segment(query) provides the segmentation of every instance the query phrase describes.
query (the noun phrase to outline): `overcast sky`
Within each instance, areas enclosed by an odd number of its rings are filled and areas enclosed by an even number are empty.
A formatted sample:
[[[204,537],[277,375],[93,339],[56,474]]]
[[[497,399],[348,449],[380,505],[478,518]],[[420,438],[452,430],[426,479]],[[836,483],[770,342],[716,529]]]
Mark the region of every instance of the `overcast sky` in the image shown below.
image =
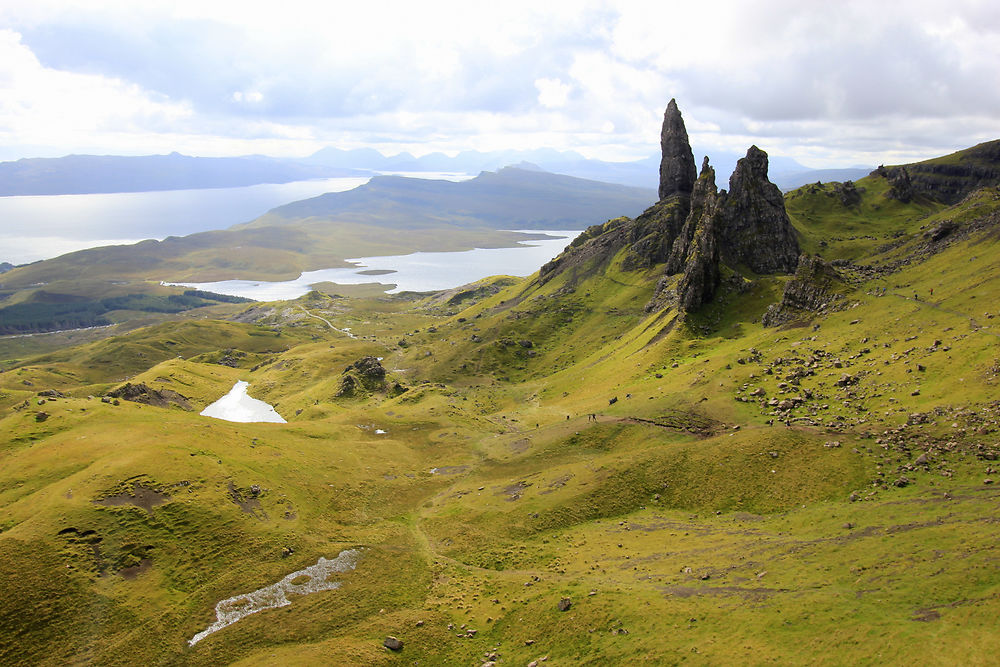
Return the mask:
[[[575,149],[590,157],[623,161],[657,154],[662,111],[671,97],[676,97],[695,145],[702,151],[744,151],[750,143],[813,167],[890,164],[939,155],[1000,136],[1000,1],[876,1],[810,0],[644,2],[430,1],[383,2],[211,0],[3,0],[0,4],[0,160],[75,153],[230,155],[254,153],[302,157],[324,146],[376,148],[386,153],[540,148]]]

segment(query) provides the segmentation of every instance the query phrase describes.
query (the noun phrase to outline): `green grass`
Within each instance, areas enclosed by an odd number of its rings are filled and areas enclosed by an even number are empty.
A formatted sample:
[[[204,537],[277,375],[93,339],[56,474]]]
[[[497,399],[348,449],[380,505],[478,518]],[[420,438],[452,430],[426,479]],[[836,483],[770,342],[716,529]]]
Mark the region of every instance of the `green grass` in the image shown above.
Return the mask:
[[[998,405],[997,229],[980,223],[996,212],[995,193],[986,190],[957,207],[886,201],[881,182],[865,180],[861,207],[846,211],[826,190],[791,192],[788,207],[807,247],[835,259],[896,268],[885,275],[846,266],[846,307],[789,328],[764,328],[759,316],[780,297],[786,277],[759,277],[743,291],[727,291],[693,318],[644,312],[659,272],[623,270],[623,252],[552,279],[483,283],[458,300],[365,293],[344,299],[317,292],[289,303],[218,306],[214,313],[253,321],[177,319],[37,355],[11,344],[0,382],[0,657],[3,664],[257,664],[481,664],[493,652],[508,665],[549,657],[545,664],[989,664],[997,650],[996,502]],[[271,584],[292,572],[356,546],[365,553],[339,589],[291,599],[291,605],[250,616],[189,648],[187,640],[212,622],[217,601]],[[274,405],[289,424],[233,424],[197,415],[240,379],[250,382],[250,394]],[[344,369],[365,354],[381,357],[389,382],[407,390],[337,397]],[[101,394],[127,380],[185,396],[193,409],[101,402]],[[923,233],[946,219],[965,225],[946,243],[929,246]],[[169,498],[147,510],[137,504],[144,488]],[[387,634],[405,641],[399,655],[381,647]]]

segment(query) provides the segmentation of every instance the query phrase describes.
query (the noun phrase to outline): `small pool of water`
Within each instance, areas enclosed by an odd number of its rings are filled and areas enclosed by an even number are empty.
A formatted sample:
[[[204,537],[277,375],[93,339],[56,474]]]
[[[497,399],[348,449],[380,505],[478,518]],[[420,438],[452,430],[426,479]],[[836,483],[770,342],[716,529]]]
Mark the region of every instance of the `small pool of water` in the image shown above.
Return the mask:
[[[245,423],[259,422],[288,423],[275,410],[272,406],[265,402],[248,396],[247,391],[249,383],[245,381],[237,381],[231,390],[223,397],[206,407],[200,414],[206,416],[228,421]]]

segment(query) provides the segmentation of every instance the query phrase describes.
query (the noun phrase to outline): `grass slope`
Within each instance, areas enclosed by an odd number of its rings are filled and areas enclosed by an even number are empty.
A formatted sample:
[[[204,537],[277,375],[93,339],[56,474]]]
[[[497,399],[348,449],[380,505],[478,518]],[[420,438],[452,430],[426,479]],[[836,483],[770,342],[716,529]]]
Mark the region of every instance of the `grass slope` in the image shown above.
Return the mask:
[[[861,180],[861,202],[845,207],[831,187],[810,186],[788,194],[789,212],[807,247],[835,260],[848,286],[841,306],[781,328],[764,328],[759,317],[780,295],[785,278],[760,278],[743,291],[728,290],[693,318],[644,310],[659,274],[622,269],[622,254],[576,267],[547,281],[500,279],[430,298],[414,295],[335,298],[316,291],[294,302],[227,307],[243,321],[193,320],[164,323],[11,364],[0,376],[0,657],[4,664],[124,663],[201,664],[444,664],[636,664],[859,664],[990,664],[996,652],[1000,586],[995,563],[1000,371],[997,189],[981,190],[955,205],[888,200],[882,182]],[[290,598],[290,605],[249,616],[190,647],[186,641],[213,622],[218,600],[258,589],[346,548],[362,548],[363,557],[337,590]],[[288,419],[289,424],[234,424],[196,414],[240,379]],[[126,380],[182,395],[193,410],[97,398]],[[345,369],[366,354],[382,358],[387,386],[341,396]],[[381,647],[388,634],[404,640],[400,653]]]

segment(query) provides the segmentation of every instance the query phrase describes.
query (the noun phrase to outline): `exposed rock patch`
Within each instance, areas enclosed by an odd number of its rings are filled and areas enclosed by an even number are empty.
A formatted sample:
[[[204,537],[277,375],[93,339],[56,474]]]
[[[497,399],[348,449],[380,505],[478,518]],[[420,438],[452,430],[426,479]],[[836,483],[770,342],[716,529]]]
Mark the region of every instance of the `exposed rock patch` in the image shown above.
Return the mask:
[[[346,367],[342,373],[341,385],[336,397],[353,397],[365,392],[386,391],[386,372],[379,359],[373,356],[365,356]],[[397,383],[393,388],[393,393],[402,393],[406,389]]]
[[[742,264],[757,273],[786,273],[794,271],[798,263],[799,247],[784,205],[783,197],[778,187],[768,180],[768,155],[755,146],[750,146],[745,158],[740,159],[730,179],[730,191],[720,206],[717,227],[719,249],[722,260],[735,269]]]
[[[119,506],[130,505],[141,508],[150,513],[154,506],[166,503],[170,500],[170,496],[154,489],[145,486],[137,485],[132,488],[130,492],[124,491],[115,495],[111,495],[92,501],[96,504],[107,506]]]
[[[847,287],[840,275],[833,266],[818,257],[803,255],[800,259],[794,277],[786,284],[781,302],[769,306],[762,319],[764,326],[778,326],[794,320],[806,318],[812,314],[826,310],[845,300],[841,291]]]
[[[173,404],[187,410],[193,409],[185,397],[171,390],[156,390],[143,383],[134,384],[128,383],[106,393],[106,396],[160,407],[168,407]]]

